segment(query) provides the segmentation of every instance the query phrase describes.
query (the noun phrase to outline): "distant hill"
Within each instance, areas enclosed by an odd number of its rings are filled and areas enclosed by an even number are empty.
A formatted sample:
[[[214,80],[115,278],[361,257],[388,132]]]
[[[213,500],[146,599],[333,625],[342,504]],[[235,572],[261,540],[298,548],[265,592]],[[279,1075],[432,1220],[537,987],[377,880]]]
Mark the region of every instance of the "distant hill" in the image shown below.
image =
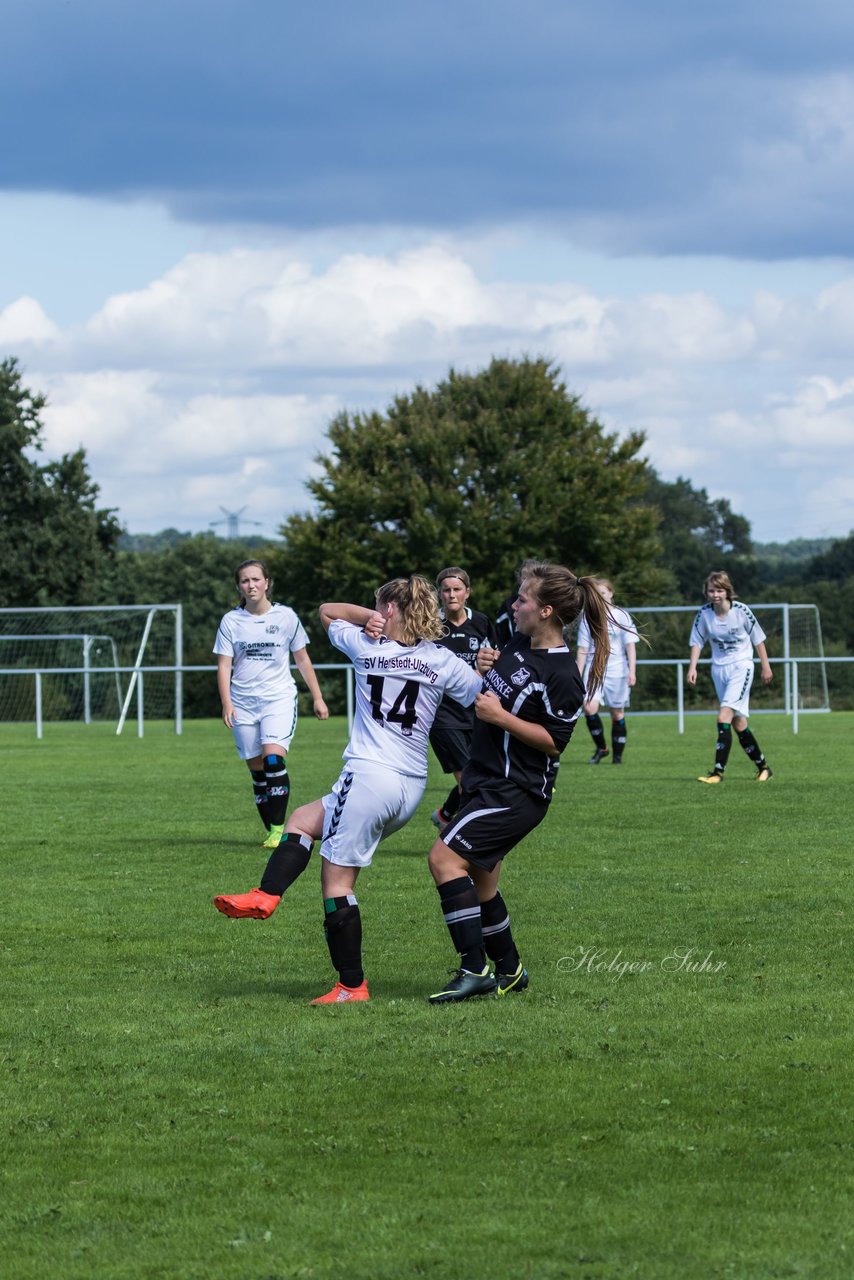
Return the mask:
[[[807,561],[816,556],[825,554],[837,540],[832,538],[800,538],[784,543],[775,542],[763,543],[753,542],[753,553],[758,561],[781,566],[793,566],[802,561]]]
[[[154,553],[173,548],[185,541],[198,536],[208,537],[219,543],[230,541],[214,533],[199,534],[170,528],[151,534],[131,534],[125,531],[121,534],[118,544],[118,550],[145,553]],[[243,548],[251,551],[269,546],[277,540],[262,537],[242,536],[235,541]]]

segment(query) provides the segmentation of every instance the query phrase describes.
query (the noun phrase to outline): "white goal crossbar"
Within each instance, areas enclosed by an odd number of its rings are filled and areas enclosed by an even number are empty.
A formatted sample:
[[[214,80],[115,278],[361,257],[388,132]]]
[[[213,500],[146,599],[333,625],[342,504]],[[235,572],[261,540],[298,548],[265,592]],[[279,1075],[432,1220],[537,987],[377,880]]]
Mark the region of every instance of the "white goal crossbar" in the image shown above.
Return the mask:
[[[777,656],[783,659],[784,675],[784,709],[787,715],[792,713],[796,697],[792,682],[793,660],[811,658],[810,674],[817,673],[818,688],[814,690],[815,710],[830,711],[830,704],[825,655],[818,606],[809,603],[765,602],[748,605],[770,636],[769,615],[779,614],[779,636],[782,640],[782,653]],[[641,615],[696,614],[700,606],[675,606],[647,606],[629,607],[628,612],[636,619]],[[795,639],[795,624],[801,619],[810,632],[805,645],[798,646]],[[688,643],[685,635],[685,649]]]
[[[181,603],[156,604],[22,607],[0,608],[0,640],[17,651],[8,661],[6,645],[0,646],[0,666],[7,675],[30,673],[41,674],[83,674],[82,717],[87,724],[92,720],[92,676],[114,675],[119,713],[116,734],[121,734],[143,670],[157,670],[170,677],[174,686],[173,705],[176,733],[183,732],[183,611]],[[63,644],[82,645],[80,663],[71,665],[60,651],[46,660],[31,653],[36,644],[59,647]],[[93,661],[93,646],[109,646],[112,661],[109,667]],[[169,715],[168,685],[165,700],[158,695],[161,714]],[[130,673],[127,689],[122,689],[121,673]],[[155,620],[165,617],[166,621],[158,624],[152,637]]]

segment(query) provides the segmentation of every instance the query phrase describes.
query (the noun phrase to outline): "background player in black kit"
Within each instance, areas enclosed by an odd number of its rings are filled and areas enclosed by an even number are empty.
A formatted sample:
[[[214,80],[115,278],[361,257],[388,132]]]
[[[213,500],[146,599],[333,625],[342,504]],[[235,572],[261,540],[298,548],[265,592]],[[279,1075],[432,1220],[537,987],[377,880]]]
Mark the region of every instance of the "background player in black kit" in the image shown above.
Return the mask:
[[[451,981],[430,997],[431,1003],[453,1002],[496,992],[499,996],[526,988],[528,981],[512,936],[508,911],[497,886],[504,856],[545,818],[562,752],[570,739],[585,698],[585,689],[574,659],[563,640],[563,629],[583,612],[595,644],[588,691],[601,687],[609,654],[607,606],[593,578],[579,578],[562,565],[528,562],[513,606],[516,635],[485,675],[484,690],[475,700],[476,721],[470,759],[462,775],[462,807],[430,851],[429,866],[438,890],[445,920],[461,962]],[[496,965],[493,974],[486,957]]]
[[[487,616],[468,607],[467,603],[470,593],[470,579],[466,571],[458,566],[450,566],[440,571],[436,580],[442,615],[449,632],[439,642],[475,668],[478,652],[484,648],[493,648],[496,643],[494,627]],[[455,784],[444,803],[431,816],[434,825],[441,831],[458,810],[460,799],[459,784],[462,771],[468,760],[475,719],[472,707],[465,707],[445,696],[436,714],[429,740],[445,774],[454,774]]]

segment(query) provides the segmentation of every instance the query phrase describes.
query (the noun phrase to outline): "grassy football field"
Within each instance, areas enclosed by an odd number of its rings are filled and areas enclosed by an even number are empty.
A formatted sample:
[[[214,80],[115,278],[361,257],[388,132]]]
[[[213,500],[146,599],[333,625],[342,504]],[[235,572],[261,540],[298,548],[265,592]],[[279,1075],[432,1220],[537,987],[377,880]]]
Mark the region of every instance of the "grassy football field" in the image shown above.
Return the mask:
[[[265,862],[247,774],[220,723],[188,722],[180,740],[163,724],[117,739],[109,726],[48,725],[39,743],[31,726],[0,726],[4,903],[2,930],[2,1263],[5,1280],[267,1280],[414,1277],[511,1280],[842,1278],[854,1274],[851,977],[853,965],[851,809],[854,713],[803,717],[797,738],[784,716],[756,716],[752,722],[776,775],[763,787],[736,742],[724,785],[707,789],[693,779],[713,763],[714,716],[690,719],[683,739],[671,718],[632,721],[624,766],[586,766],[591,743],[582,725],[565,755],[556,798],[545,824],[507,862],[502,883],[531,985],[523,995],[434,1008],[425,1001],[455,963],[424,857],[434,835],[428,814],[446,795],[447,781],[435,770],[418,817],[384,846],[359,882],[371,1003],[316,1009],[306,1003],[333,983],[323,938],[317,867],[313,864],[269,922],[227,920],[212,909],[211,896],[256,886]],[[293,804],[317,797],[337,776],[346,725],[302,719],[290,756]]]

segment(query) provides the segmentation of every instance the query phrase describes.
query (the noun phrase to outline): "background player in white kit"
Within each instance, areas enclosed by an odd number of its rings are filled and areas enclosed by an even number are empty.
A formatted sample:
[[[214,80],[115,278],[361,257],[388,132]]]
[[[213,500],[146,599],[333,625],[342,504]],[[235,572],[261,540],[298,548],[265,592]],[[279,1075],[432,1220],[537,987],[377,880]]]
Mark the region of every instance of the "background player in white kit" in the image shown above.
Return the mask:
[[[594,743],[594,753],[588,763],[597,765],[609,754],[601,719],[598,714],[600,705],[604,704],[610,711],[612,730],[613,764],[621,764],[627,736],[624,712],[630,702],[630,689],[636,684],[636,647],[639,637],[632,618],[627,611],[613,604],[614,596],[613,586],[608,579],[596,579],[596,586],[608,606],[608,629],[610,652],[602,689],[589,697],[584,706],[586,722]],[[582,614],[578,627],[576,660],[587,688],[594,650],[587,620]]]
[[[360,869],[369,864],[380,841],[402,827],[413,816],[426,787],[428,734],[444,694],[470,706],[482,687],[482,677],[458,656],[436,643],[444,631],[435,590],[423,576],[393,579],[378,590],[375,610],[343,603],[322,604],[319,614],[333,644],[353,661],[356,680],[356,710],[351,738],[344,753],[344,767],[330,794],[297,809],[288,821],[284,840],[270,859],[259,888],[242,895],[221,895],[213,900],[218,911],[235,918],[267,918],[277,907],[282,895],[308,865],[314,841],[320,840],[326,939],[338,979],[332,990],[312,1003],[327,1004],[370,999],[362,968],[360,911],[353,891]]]
[[[755,781],[766,782],[773,774],[748,724],[750,691],[754,675],[753,651],[754,647],[761,663],[761,680],[766,684],[772,680],[772,672],[767,655],[764,632],[750,609],[735,599],[733,586],[726,572],[710,573],[703,586],[708,601],[696,615],[690,638],[690,662],[686,680],[691,686],[696,684],[698,659],[707,640],[712,652],[711,672],[720,705],[717,720],[717,737],[714,768],[697,779],[703,783],[716,784],[721,782],[730,752],[733,726],[744,750],[756,767]]]
[[[276,848],[283,834],[290,784],[285,760],[297,723],[297,688],[288,664],[291,655],[313,698],[314,715],[324,721],[329,713],[307,650],[308,638],[294,610],[269,600],[272,581],[263,562],[252,560],[241,562],[234,575],[240,594],[240,605],[222,617],[213,650],[218,656],[217,680],[224,724],[232,730],[239,757],[245,760],[252,776],[256,805],[269,835],[261,847]]]

